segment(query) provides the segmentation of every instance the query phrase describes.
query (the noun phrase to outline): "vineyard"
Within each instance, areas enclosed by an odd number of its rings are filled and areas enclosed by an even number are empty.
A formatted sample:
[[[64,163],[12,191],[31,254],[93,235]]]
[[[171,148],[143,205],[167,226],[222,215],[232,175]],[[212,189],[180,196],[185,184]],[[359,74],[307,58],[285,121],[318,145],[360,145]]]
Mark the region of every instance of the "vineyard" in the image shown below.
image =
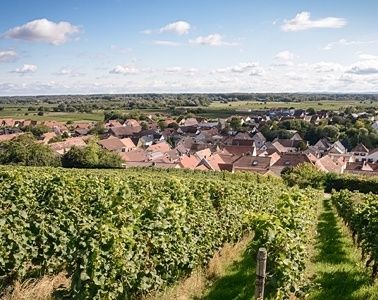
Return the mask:
[[[214,255],[227,244],[237,244],[246,234],[253,237],[247,251],[249,257],[256,257],[258,247],[266,247],[268,254],[266,287],[268,299],[325,299],[339,299],[340,289],[344,292],[343,299],[347,299],[353,291],[358,294],[352,299],[376,299],[378,288],[371,280],[377,275],[378,259],[378,199],[376,195],[345,191],[334,192],[330,200],[325,200],[321,189],[305,188],[303,180],[300,188],[287,186],[281,179],[244,173],[240,174],[147,169],[109,170],[67,170],[56,168],[0,167],[0,298],[10,294],[16,283],[49,276],[64,276],[70,283],[64,290],[64,297],[70,299],[141,299],[150,297],[190,276],[193,270],[206,267]],[[345,276],[354,277],[348,285],[350,290],[345,288]],[[331,281],[334,286],[335,295],[326,290]],[[355,275],[343,275],[339,278],[334,274],[343,274],[347,269]],[[346,224],[340,225],[339,218]],[[356,283],[363,282],[362,288]],[[350,258],[346,260],[346,252]]]
[[[65,271],[73,282],[68,292],[71,298],[86,299],[120,299],[140,297],[174,283],[197,267],[206,265],[215,252],[227,242],[237,242],[248,230],[255,233],[253,243],[258,246],[266,246],[270,254],[268,265],[271,276],[268,283],[281,299],[290,294],[300,294],[306,280],[302,274],[305,267],[308,233],[317,215],[313,209],[318,193],[310,190],[301,192],[295,188],[288,189],[279,179],[245,174],[238,175],[218,173],[210,173],[173,171],[139,170],[117,171],[69,171],[58,169],[2,168],[0,172],[0,267],[1,289],[3,294],[16,280],[20,281]]]
[[[350,229],[352,233],[353,240],[362,251],[362,260],[366,261],[366,267],[371,269],[371,277],[374,278],[378,275],[378,195],[355,193],[346,190],[333,194],[332,200],[336,207],[339,214]]]

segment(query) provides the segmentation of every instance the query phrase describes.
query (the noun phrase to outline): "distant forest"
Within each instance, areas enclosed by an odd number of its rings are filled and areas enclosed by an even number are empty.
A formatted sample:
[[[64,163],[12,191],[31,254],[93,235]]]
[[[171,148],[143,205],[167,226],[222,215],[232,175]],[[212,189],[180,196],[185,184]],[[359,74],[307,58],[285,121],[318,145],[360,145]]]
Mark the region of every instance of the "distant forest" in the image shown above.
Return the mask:
[[[213,94],[123,94],[69,95],[20,96],[0,97],[0,105],[9,104],[17,105],[18,104],[23,105],[28,104],[41,105],[48,104],[56,106],[57,111],[69,111],[69,106],[72,106],[85,104],[90,105],[91,109],[106,109],[111,105],[117,104],[121,108],[127,109],[160,108],[165,108],[175,106],[207,106],[211,103],[216,101],[224,103],[239,101],[278,102],[293,102],[312,101],[316,102],[329,100],[336,101],[378,101],[378,94],[320,94],[274,93],[217,93]]]

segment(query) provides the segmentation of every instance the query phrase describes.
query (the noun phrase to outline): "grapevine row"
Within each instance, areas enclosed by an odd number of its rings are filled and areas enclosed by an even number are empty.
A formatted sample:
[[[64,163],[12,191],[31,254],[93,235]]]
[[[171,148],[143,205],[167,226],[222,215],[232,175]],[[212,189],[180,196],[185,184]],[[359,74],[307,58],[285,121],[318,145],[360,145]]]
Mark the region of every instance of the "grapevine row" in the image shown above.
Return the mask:
[[[332,195],[332,200],[339,214],[352,232],[353,239],[361,249],[363,259],[367,258],[366,267],[372,267],[372,277],[375,278],[378,273],[378,199],[378,195],[355,193],[349,191],[343,190]]]
[[[255,241],[271,250],[272,280],[277,282],[276,286],[286,292],[300,290],[294,285],[302,279],[297,276],[303,270],[304,245],[303,232],[307,230],[311,214],[309,197],[294,191],[290,193],[280,180],[247,174],[232,175],[196,172],[141,170],[103,171],[69,170],[42,168],[9,168],[0,168],[0,276],[3,288],[15,281],[65,271],[72,279],[71,298],[92,299],[125,299],[158,290],[189,274],[195,267],[206,265],[215,252],[227,242],[235,242],[251,229],[258,232],[260,219],[265,213],[274,219],[273,229],[277,231],[273,240],[266,240],[266,232],[255,234]],[[281,261],[283,255],[287,255],[287,260]]]

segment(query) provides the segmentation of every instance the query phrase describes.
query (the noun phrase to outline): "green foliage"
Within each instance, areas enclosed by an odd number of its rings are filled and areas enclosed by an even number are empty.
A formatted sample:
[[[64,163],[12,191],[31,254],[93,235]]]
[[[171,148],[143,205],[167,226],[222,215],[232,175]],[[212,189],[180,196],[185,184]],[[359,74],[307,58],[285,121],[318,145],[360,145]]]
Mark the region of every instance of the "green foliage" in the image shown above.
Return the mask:
[[[317,214],[315,208],[317,199],[321,197],[318,192],[312,190],[308,190],[303,193],[295,190],[290,193],[284,193],[273,206],[272,206],[264,213],[259,212],[246,214],[250,220],[252,229],[255,234],[253,246],[256,248],[262,246],[266,248],[268,253],[267,271],[268,275],[267,285],[269,289],[276,291],[276,299],[290,299],[294,296],[303,298],[303,291],[308,282],[306,280],[304,274],[307,259],[308,259],[307,247],[310,238],[308,233],[315,222]]]
[[[94,127],[90,129],[89,133],[91,134],[98,135],[104,134],[106,132],[106,128],[104,127],[104,123],[102,122],[96,122],[95,126]]]
[[[60,165],[60,162],[51,149],[47,146],[37,142],[33,136],[29,134],[23,134],[12,140],[0,143],[0,164],[8,165],[6,164],[29,166],[56,166]]]
[[[316,189],[323,188],[327,192],[334,190],[338,191],[344,189],[354,191],[358,191],[362,193],[373,193],[378,194],[378,176],[367,176],[348,174],[324,173],[311,164],[305,163],[292,168],[287,168],[282,171],[282,178],[288,186],[293,186],[297,185],[301,188],[309,187],[318,188]]]
[[[284,181],[285,181],[287,185],[292,186],[297,185],[301,188],[309,187],[318,188],[322,188],[324,184],[325,178],[325,173],[317,169],[314,165],[308,163],[304,163],[292,168],[288,168],[282,171],[282,177]]]
[[[63,155],[61,159],[63,167],[72,168],[122,168],[122,159],[117,153],[111,152],[100,147],[95,141],[91,141],[86,147],[82,148],[77,147],[73,147],[67,152]]]
[[[230,121],[230,126],[233,130],[238,131],[241,129],[241,118],[237,117],[232,117],[232,119]]]
[[[45,133],[49,132],[51,130],[45,125],[44,125],[41,124],[33,126],[31,125],[24,127],[24,131],[29,132],[31,132],[36,138],[40,137]]]
[[[325,191],[330,192],[333,190],[339,191],[340,190],[345,189],[353,191],[358,191],[362,193],[373,193],[378,194],[378,176],[366,176],[347,174],[338,174],[330,173],[325,175]]]
[[[30,277],[56,273],[65,270],[72,276],[71,296],[83,299],[122,299],[156,290],[186,275],[196,266],[205,265],[213,255],[226,242],[232,242],[240,239],[248,228],[242,217],[245,213],[263,211],[274,203],[287,188],[277,179],[246,175],[234,176],[221,173],[211,174],[182,172],[145,170],[113,171],[47,169],[3,168],[0,172],[0,277],[9,283],[16,279],[24,280]]]
[[[375,278],[378,273],[378,234],[377,236],[378,228],[378,195],[354,193],[347,191],[341,191],[332,195],[332,200],[337,209],[338,212],[352,232],[352,235],[357,244],[362,250],[363,259],[367,258],[366,267],[372,267],[372,277]]]

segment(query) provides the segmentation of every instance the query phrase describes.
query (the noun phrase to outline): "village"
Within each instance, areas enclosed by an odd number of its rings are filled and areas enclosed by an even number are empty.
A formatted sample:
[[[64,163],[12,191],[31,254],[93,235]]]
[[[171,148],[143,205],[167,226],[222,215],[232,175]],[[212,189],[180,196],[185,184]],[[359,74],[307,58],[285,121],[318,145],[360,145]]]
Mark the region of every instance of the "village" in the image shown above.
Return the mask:
[[[304,110],[275,110],[262,115],[235,115],[225,119],[210,120],[193,116],[174,119],[168,116],[158,121],[152,115],[143,120],[129,119],[123,120],[111,119],[101,124],[102,130],[96,141],[103,149],[117,153],[122,159],[124,168],[136,167],[175,168],[208,171],[253,172],[265,175],[279,176],[284,169],[294,167],[300,164],[308,163],[325,172],[346,173],[373,175],[378,175],[378,149],[369,149],[361,142],[349,150],[338,140],[332,141],[327,138],[321,138],[311,146],[296,130],[289,130],[291,136],[286,138],[275,138],[270,142],[259,129],[273,118],[281,120],[296,120],[316,124],[330,117],[327,112],[310,114]],[[0,142],[10,140],[24,133],[21,129],[42,126],[49,131],[40,135],[38,142],[48,145],[59,156],[67,152],[73,147],[84,147],[94,137],[93,128],[99,125],[94,122],[70,122],[21,120],[6,118],[0,120],[1,135]],[[352,117],[368,119],[372,124],[374,130],[378,130],[378,122],[372,116],[361,113]]]

